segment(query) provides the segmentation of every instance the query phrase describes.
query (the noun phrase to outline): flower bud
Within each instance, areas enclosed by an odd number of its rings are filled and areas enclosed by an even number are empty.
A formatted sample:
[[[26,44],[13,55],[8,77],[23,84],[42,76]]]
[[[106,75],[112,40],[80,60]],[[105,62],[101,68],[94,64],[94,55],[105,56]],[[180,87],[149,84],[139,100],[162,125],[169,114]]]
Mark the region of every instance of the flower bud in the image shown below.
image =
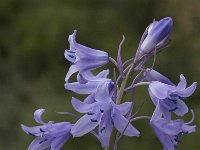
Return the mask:
[[[172,19],[170,17],[166,17],[159,21],[155,21],[155,20],[148,26],[146,30],[147,30],[146,36],[141,43],[138,50],[139,50],[141,54],[146,54],[151,52],[157,48],[161,48],[165,46],[167,41],[168,41],[171,31],[172,31],[173,23]]]
[[[170,85],[174,85],[168,78],[156,71],[152,69],[147,68],[145,72],[144,71],[144,75],[145,77],[148,82],[157,81]]]

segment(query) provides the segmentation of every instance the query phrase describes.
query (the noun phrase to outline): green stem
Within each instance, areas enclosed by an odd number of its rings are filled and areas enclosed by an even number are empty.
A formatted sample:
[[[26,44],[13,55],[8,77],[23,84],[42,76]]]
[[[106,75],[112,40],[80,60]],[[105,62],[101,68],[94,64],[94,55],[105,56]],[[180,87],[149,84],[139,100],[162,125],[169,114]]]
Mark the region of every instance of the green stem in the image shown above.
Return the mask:
[[[113,145],[115,144],[115,140],[117,132],[117,131],[114,127],[112,130],[110,141],[109,148],[105,149],[108,150],[112,150]]]
[[[133,88],[138,86],[145,85],[149,85],[149,82],[141,82],[136,84],[135,85],[134,83]]]
[[[128,71],[125,77],[122,81],[121,86],[119,92],[117,96],[116,104],[120,104],[123,96],[124,94],[124,90],[128,79],[130,74],[131,73],[133,68],[134,68],[134,64],[132,64],[132,65]]]
[[[124,90],[127,92],[133,90],[135,87],[145,85],[149,85],[149,82],[139,82],[139,83],[132,85],[134,86],[129,87],[126,89]]]
[[[142,119],[146,119],[150,120],[152,118],[149,116],[138,116],[140,117],[136,117],[130,120],[130,122],[136,121]]]
[[[118,66],[118,65],[116,61],[111,57],[109,57],[109,59],[117,68]]]

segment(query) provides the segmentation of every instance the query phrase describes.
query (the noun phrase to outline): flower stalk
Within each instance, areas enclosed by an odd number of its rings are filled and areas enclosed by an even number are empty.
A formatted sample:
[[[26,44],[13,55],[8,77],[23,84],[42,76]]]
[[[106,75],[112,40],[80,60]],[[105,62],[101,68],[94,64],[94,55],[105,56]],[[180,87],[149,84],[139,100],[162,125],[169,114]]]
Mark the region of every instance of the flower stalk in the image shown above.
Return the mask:
[[[124,79],[122,79],[122,81],[119,92],[117,96],[116,104],[120,104],[122,100],[125,90],[125,87],[128,80],[131,74],[134,67],[134,62],[129,69]]]

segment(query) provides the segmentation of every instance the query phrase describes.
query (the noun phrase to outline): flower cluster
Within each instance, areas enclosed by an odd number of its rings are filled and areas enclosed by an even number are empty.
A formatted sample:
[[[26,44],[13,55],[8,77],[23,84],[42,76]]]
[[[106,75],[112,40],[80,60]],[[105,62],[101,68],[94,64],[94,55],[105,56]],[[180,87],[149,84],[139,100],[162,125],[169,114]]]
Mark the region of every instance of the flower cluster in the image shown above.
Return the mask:
[[[64,88],[78,94],[83,94],[87,97],[83,100],[72,97],[71,102],[74,109],[78,112],[83,114],[75,123],[65,122],[54,123],[52,120],[45,124],[41,117],[45,109],[37,109],[34,114],[35,121],[42,125],[31,127],[21,125],[23,131],[30,135],[34,136],[35,138],[28,148],[30,150],[42,150],[48,148],[55,150],[59,150],[70,137],[79,137],[89,133],[93,134],[97,138],[101,144],[102,148],[106,149],[111,148],[115,150],[122,135],[134,137],[138,137],[140,133],[133,125],[134,120],[147,119],[153,131],[163,146],[164,150],[174,150],[178,145],[181,135],[195,132],[195,125],[190,125],[194,119],[194,112],[191,110],[193,117],[191,121],[185,123],[183,119],[172,119],[172,112],[179,117],[183,117],[189,110],[185,102],[187,98],[193,94],[198,83],[194,82],[191,86],[186,87],[186,79],[181,73],[180,78],[180,82],[176,85],[163,75],[153,69],[153,65],[149,68],[145,68],[145,63],[152,58],[155,60],[156,55],[168,46],[170,35],[172,30],[173,22],[169,16],[159,21],[153,21],[146,29],[140,41],[138,48],[134,57],[123,62],[121,58],[121,47],[125,40],[124,36],[119,46],[117,60],[110,57],[107,52],[86,47],[76,42],[76,30],[70,35],[68,40],[70,45],[69,50],[65,50],[64,56],[71,64],[65,78]],[[138,116],[139,111],[142,109],[142,105],[134,114],[133,110],[135,87],[147,85],[151,101],[156,106],[152,116]],[[92,71],[105,65],[110,62],[115,65],[114,75],[113,79],[109,78],[109,70],[103,70],[97,74]],[[72,82],[71,76],[76,74],[77,78],[77,82]],[[127,94],[132,95],[130,100],[124,99]]]

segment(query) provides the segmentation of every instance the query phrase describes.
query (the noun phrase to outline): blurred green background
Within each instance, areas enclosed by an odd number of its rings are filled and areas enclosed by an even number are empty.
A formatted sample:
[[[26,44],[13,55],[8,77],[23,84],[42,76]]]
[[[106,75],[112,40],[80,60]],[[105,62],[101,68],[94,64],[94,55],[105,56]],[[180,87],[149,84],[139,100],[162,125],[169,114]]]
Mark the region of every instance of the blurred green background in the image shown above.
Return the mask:
[[[186,77],[189,85],[194,81],[200,82],[200,0],[164,0],[160,1],[154,0],[75,0],[2,0],[0,6],[0,107],[0,114],[1,118],[0,129],[0,150],[12,150],[16,149],[23,150],[27,149],[29,144],[34,139],[21,131],[20,126],[21,123],[32,126],[33,125],[38,125],[34,122],[33,113],[37,108],[44,108],[48,110],[44,115],[45,121],[53,120],[58,121],[68,120],[75,122],[72,117],[55,114],[58,111],[73,111],[70,102],[71,96],[78,97],[73,93],[65,90],[63,86],[66,73],[69,67],[69,63],[64,58],[63,54],[65,49],[69,47],[68,40],[68,35],[72,33],[74,29],[78,30],[77,37],[77,41],[89,47],[105,50],[109,53],[109,55],[115,58],[118,45],[124,33],[126,41],[123,46],[122,55],[124,59],[129,58],[135,54],[135,50],[142,34],[146,27],[154,18],[158,20],[169,15],[174,21],[174,30],[172,34],[172,42],[170,47],[157,56],[155,68],[176,83],[179,81],[179,76],[182,72]],[[149,126],[147,121],[139,121],[134,124],[141,132],[141,136],[137,138],[123,137],[119,144],[119,149],[129,150],[133,149],[142,150],[161,150],[162,146],[156,138]],[[183,150],[191,149],[196,150],[200,150],[200,131],[199,127],[200,117],[200,92],[198,89],[187,102],[190,108],[194,109],[196,116],[195,123],[197,126],[197,132],[193,134],[182,137],[182,142],[178,149]],[[63,149],[78,150],[100,150],[101,148],[97,140],[91,135],[87,135],[81,138],[71,139],[66,143]],[[147,87],[138,89],[136,106],[146,99],[144,108],[140,115],[150,115],[154,109],[147,92]],[[188,114],[185,119],[190,120],[192,114]],[[107,67],[112,68],[112,65]]]

